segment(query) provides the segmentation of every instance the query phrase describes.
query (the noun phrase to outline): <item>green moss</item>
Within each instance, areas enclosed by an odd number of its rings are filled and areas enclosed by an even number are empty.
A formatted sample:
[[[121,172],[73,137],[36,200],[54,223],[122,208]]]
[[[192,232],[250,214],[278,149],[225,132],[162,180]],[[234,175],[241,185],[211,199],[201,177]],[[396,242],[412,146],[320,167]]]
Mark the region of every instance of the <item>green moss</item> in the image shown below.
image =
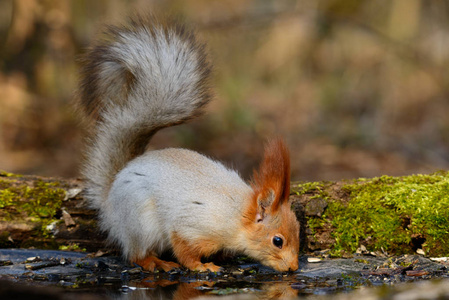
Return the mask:
[[[7,189],[8,190],[1,190],[0,193],[0,208],[5,208],[10,206],[14,204],[15,203],[14,199],[15,199],[16,195],[15,193]]]
[[[46,236],[49,234],[46,228],[49,224],[56,220],[56,216],[60,208],[65,195],[65,190],[58,187],[57,183],[49,183],[42,180],[35,180],[32,184],[10,181],[4,180],[0,180],[0,206],[1,210],[0,217],[1,221],[21,220],[30,221],[37,224],[39,229],[36,234]],[[8,174],[8,179],[13,176]]]
[[[11,173],[1,170],[0,171],[0,177],[22,177],[22,176],[17,174]]]
[[[68,251],[75,251],[84,252],[88,251],[84,248],[82,248],[76,243],[71,243],[73,244],[65,245],[61,245],[59,246],[59,250]]]
[[[449,177],[447,172],[441,172],[430,175],[418,175],[403,177],[389,177],[385,176],[371,180],[347,185],[342,187],[351,194],[351,201],[346,204],[337,202],[330,210],[334,209],[333,225],[337,227],[336,234],[338,246],[353,250],[358,246],[354,242],[371,236],[375,239],[372,246],[377,250],[383,248],[387,251],[399,251],[406,245],[417,239],[426,240],[422,247],[427,253],[435,255],[444,255],[449,254]],[[349,230],[352,226],[358,230]]]
[[[319,228],[323,228],[326,223],[327,222],[325,218],[315,217],[308,219],[308,226],[312,233],[315,234]]]
[[[328,199],[330,196],[327,189],[331,184],[331,182],[308,182],[306,183],[302,183],[293,188],[294,192],[298,195],[302,195],[309,194],[311,195],[311,199],[318,198]]]
[[[314,230],[327,224],[333,227],[333,236],[335,240],[332,251],[333,255],[346,251],[353,252],[363,243],[370,251],[382,249],[393,254],[412,252],[417,247],[422,247],[425,252],[430,255],[441,256],[449,255],[449,172],[439,172],[428,175],[417,175],[401,177],[384,176],[377,178],[356,180],[344,183],[337,193],[324,183],[308,183],[297,188],[297,194],[310,194],[314,197],[320,197],[330,200],[327,209],[322,217],[314,217],[309,219],[309,226]]]
[[[356,259],[353,261],[365,264],[369,264],[369,261],[365,259]]]

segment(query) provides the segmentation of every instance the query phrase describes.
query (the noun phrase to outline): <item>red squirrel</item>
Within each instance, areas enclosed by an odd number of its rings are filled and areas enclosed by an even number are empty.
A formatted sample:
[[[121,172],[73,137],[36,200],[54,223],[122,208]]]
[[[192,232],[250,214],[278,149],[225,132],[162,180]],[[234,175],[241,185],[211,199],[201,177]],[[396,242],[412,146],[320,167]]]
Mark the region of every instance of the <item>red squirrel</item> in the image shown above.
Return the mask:
[[[246,183],[235,171],[199,153],[185,149],[172,148],[150,151],[146,149],[150,139],[160,129],[182,123],[201,114],[204,107],[211,99],[210,82],[211,66],[202,43],[198,41],[193,31],[176,22],[158,19],[153,16],[135,16],[124,25],[107,27],[103,37],[98,39],[86,52],[82,60],[79,100],[80,109],[90,122],[92,129],[87,145],[82,173],[86,181],[86,195],[93,207],[98,210],[100,228],[108,233],[108,240],[120,246],[124,257],[150,271],[157,269],[168,271],[181,265],[191,270],[216,272],[221,268],[213,263],[202,263],[201,259],[221,251],[232,254],[241,253],[279,271],[298,270],[299,225],[289,203],[290,181],[290,163],[289,152],[283,140],[275,139],[267,143],[263,160],[250,183]],[[172,251],[178,262],[164,261],[157,256],[166,251]]]

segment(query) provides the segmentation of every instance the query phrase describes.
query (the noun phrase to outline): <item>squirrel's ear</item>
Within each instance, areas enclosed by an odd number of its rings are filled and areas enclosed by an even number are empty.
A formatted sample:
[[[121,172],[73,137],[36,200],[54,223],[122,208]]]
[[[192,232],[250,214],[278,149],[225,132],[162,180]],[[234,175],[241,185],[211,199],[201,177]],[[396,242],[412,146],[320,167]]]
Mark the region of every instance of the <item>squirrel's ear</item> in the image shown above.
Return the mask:
[[[264,218],[265,214],[276,212],[281,204],[288,200],[290,192],[290,163],[289,152],[284,142],[280,139],[275,139],[267,143],[265,147],[264,158],[258,170],[254,172],[252,183],[252,187],[255,194],[254,198],[257,200],[257,214],[256,218],[258,222]]]

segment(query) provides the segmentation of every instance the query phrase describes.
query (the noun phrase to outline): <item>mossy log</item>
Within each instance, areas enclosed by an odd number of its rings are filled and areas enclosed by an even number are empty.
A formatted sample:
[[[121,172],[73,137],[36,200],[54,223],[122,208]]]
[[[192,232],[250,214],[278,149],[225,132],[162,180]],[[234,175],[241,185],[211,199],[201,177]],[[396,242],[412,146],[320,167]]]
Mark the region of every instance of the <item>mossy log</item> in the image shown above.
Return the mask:
[[[376,255],[394,255],[418,252],[431,256],[449,256],[449,172],[441,171],[427,175],[415,175],[399,177],[384,176],[370,179],[361,179],[333,182],[316,182],[292,184],[293,204],[302,206],[297,210],[297,214],[304,225],[302,237],[307,238],[303,243],[306,251],[314,251],[328,249],[331,255],[336,256],[351,255],[355,252],[366,252]]]
[[[384,176],[379,178],[329,182],[292,183],[291,196],[293,208],[301,225],[301,252],[306,253],[321,251],[326,252],[333,256],[342,256],[351,255],[358,250],[378,255],[392,255],[415,252],[418,248],[432,256],[449,256],[449,172],[439,172],[434,174],[399,177]],[[82,194],[83,186],[79,179],[71,180],[33,176],[25,176],[0,172],[0,248],[18,247],[27,248],[62,249],[94,252],[100,250],[110,249],[105,245],[105,235],[98,230],[95,211],[90,209]]]
[[[72,180],[34,176],[18,175],[4,172],[0,172],[0,248],[32,248],[89,251],[97,251],[105,248],[105,235],[100,232],[97,227],[96,212],[89,208],[87,201],[82,196],[83,185],[81,180],[76,179]]]

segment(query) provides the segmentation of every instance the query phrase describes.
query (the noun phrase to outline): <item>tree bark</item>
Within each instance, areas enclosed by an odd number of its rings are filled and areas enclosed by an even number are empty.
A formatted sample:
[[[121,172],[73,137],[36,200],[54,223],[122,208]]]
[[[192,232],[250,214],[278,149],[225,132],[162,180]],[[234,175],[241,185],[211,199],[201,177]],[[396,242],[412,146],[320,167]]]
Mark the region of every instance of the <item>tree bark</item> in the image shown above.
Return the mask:
[[[47,178],[38,176],[26,176],[4,173],[0,173],[0,222],[0,248],[32,248],[75,250],[84,250],[93,252],[107,248],[105,242],[105,234],[99,231],[97,225],[96,211],[90,208],[86,200],[83,196],[83,183],[78,179]],[[39,211],[39,207],[44,208]]]

